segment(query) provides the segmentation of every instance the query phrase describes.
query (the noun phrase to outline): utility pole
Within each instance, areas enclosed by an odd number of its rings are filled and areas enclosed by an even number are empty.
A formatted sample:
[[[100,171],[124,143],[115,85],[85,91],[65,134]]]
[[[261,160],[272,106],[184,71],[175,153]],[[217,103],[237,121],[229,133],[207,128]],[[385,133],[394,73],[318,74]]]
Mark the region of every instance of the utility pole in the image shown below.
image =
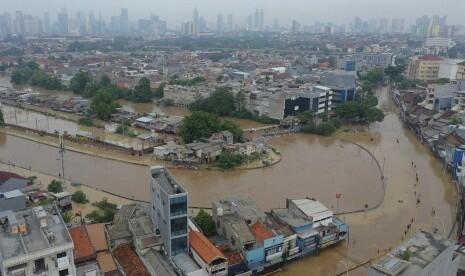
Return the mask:
[[[64,154],[65,150],[64,139],[63,134],[59,134],[59,140],[60,146],[59,151],[61,159],[61,163],[62,171],[61,176],[62,174],[63,186],[65,183],[65,178],[64,161]]]

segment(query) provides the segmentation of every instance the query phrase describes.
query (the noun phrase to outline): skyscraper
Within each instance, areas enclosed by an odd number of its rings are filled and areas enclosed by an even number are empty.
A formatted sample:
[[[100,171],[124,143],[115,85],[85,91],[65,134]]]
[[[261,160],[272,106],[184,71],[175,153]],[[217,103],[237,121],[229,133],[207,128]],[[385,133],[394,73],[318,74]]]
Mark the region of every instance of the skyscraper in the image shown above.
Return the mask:
[[[232,31],[234,29],[233,22],[233,16],[232,14],[228,14],[227,17],[227,29],[228,31]]]
[[[129,23],[128,10],[125,8],[124,7],[121,11],[120,20],[119,20],[120,25],[120,29],[121,33],[125,34],[129,34]]]
[[[195,8],[193,12],[193,22],[196,28],[200,27],[199,26],[199,21],[200,17],[199,16],[199,12],[197,8]]]
[[[50,16],[49,12],[45,12],[44,15],[44,31],[45,33],[49,33],[51,32],[50,17]]]
[[[223,16],[221,13],[217,15],[217,18],[216,29],[221,32],[224,31],[224,21]]]
[[[58,13],[58,29],[59,33],[63,35],[67,35],[69,32],[69,22],[68,15],[66,9],[62,8],[64,9],[61,9],[60,13]]]
[[[15,32],[19,34],[23,34],[25,31],[24,17],[22,11],[16,11],[15,18]]]
[[[257,30],[259,29],[260,21],[260,14],[259,9],[257,9],[255,10],[254,19],[254,29]]]
[[[262,30],[263,32],[264,28],[264,10],[262,9],[260,10],[259,23],[259,30]]]

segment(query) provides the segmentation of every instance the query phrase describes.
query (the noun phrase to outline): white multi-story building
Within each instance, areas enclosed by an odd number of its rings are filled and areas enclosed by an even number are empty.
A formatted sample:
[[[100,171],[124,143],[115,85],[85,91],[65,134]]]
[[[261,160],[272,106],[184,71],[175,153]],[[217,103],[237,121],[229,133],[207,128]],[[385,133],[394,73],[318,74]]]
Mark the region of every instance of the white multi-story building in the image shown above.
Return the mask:
[[[15,212],[7,211],[0,213],[0,219],[4,227],[0,228],[0,269],[1,275],[8,276],[27,276],[31,275],[64,276],[68,276],[76,275],[76,269],[74,263],[73,251],[74,247],[73,241],[63,220],[58,209],[54,204],[47,206],[42,206]]]
[[[456,80],[457,78],[459,68],[459,64],[464,62],[464,60],[462,59],[445,59],[444,61],[440,63],[439,69],[438,76],[439,79],[443,79]]]

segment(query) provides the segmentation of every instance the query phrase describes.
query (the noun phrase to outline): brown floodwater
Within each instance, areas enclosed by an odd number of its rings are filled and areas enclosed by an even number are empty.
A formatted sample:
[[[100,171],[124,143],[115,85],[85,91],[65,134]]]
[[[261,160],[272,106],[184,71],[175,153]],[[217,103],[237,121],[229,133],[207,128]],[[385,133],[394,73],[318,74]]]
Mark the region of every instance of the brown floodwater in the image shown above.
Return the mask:
[[[441,234],[447,235],[454,221],[456,201],[456,192],[441,164],[410,132],[404,129],[387,95],[387,89],[379,91],[381,106],[389,113],[383,122],[374,124],[366,131],[348,131],[337,134],[341,138],[356,141],[374,154],[384,169],[386,180],[386,192],[380,207],[375,210],[342,216],[351,228],[349,242],[323,251],[319,256],[311,257],[286,265],[280,274],[285,275],[331,275],[345,271],[341,259],[351,267],[385,252],[419,229],[431,231],[436,227]],[[260,169],[223,172],[217,171],[202,171],[172,170],[175,177],[189,191],[190,205],[209,207],[213,200],[230,195],[249,195],[265,210],[284,206],[287,197],[314,197],[337,212],[335,193],[342,193],[338,211],[347,211],[363,209],[366,203],[371,208],[383,199],[383,192],[378,167],[367,152],[354,145],[335,138],[323,138],[310,135],[293,134],[275,138],[270,141],[282,154],[282,161],[271,167]],[[129,197],[148,200],[149,182],[148,167],[115,161],[68,151],[65,154],[65,175],[73,181],[77,181]],[[52,175],[57,175],[62,171],[57,148],[52,147],[9,135],[0,133],[0,160],[13,163]],[[366,267],[350,272],[350,275],[366,275]],[[405,232],[413,218],[412,230]],[[416,172],[420,177],[417,185],[415,178]],[[416,164],[416,169],[411,165],[412,161]],[[436,216],[432,215],[434,209]],[[420,204],[415,203],[420,199]]]

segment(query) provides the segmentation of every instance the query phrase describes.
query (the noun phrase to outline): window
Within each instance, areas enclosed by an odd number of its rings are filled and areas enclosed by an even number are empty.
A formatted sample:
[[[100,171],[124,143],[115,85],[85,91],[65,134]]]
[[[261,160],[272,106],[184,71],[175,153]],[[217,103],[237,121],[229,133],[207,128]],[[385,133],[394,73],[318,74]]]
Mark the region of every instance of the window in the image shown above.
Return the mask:
[[[187,229],[188,227],[187,222],[187,218],[186,217],[182,217],[180,218],[172,219],[171,222],[171,235],[174,236],[185,234],[187,233]]]
[[[172,239],[171,242],[171,255],[175,255],[182,252],[186,252],[187,250],[187,237],[179,237],[181,238]]]
[[[62,258],[67,256],[66,252],[62,252],[57,254],[57,258]]]
[[[45,261],[42,257],[41,259],[38,259],[34,261],[34,271],[35,273],[42,272],[46,270]]]
[[[59,272],[59,276],[65,276],[69,275],[68,269],[63,269],[65,270],[60,270]]]

